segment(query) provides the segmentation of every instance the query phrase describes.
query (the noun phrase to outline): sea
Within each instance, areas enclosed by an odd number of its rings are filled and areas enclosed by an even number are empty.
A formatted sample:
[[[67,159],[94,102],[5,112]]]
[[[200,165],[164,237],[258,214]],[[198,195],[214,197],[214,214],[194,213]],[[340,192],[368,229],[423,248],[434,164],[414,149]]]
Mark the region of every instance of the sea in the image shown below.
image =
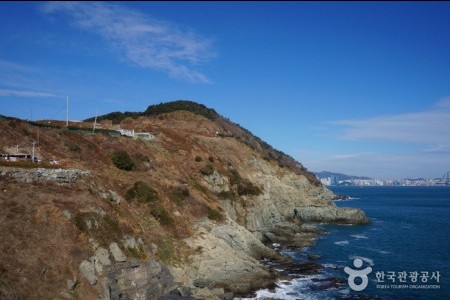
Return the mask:
[[[357,207],[363,209],[371,222],[369,225],[321,225],[327,232],[320,236],[316,244],[308,248],[298,249],[283,249],[282,253],[299,262],[308,260],[308,254],[316,254],[321,257],[314,262],[323,266],[318,274],[310,275],[294,274],[292,279],[277,282],[275,288],[257,291],[255,299],[422,299],[450,299],[450,187],[417,187],[387,186],[373,187],[337,186],[329,188],[336,194],[351,196],[350,200],[335,202],[338,207]],[[367,282],[365,286],[363,278],[356,276],[352,279],[356,286],[355,290],[351,288],[346,267],[357,271],[364,270],[367,277]],[[353,265],[358,258],[363,266]]]

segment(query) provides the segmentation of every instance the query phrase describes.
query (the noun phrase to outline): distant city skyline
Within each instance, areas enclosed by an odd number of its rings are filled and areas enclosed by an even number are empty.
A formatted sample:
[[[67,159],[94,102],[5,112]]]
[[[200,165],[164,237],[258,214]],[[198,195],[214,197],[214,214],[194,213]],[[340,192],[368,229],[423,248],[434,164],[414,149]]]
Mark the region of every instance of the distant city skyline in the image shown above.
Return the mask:
[[[328,186],[345,185],[368,186],[450,186],[450,171],[445,172],[441,177],[426,178],[422,177],[412,178],[409,177],[401,179],[379,178],[370,178],[363,176],[355,176],[348,174],[343,174],[324,171],[326,172],[319,172],[315,174],[322,184]]]
[[[450,2],[167,2],[1,2],[0,13],[2,24],[0,31],[0,114],[29,119],[64,119],[66,94],[70,96],[70,119],[83,119],[94,116],[98,107],[100,115],[114,111],[142,111],[152,104],[182,99],[192,100],[204,104],[243,126],[275,147],[295,158],[311,171],[330,171],[376,178],[439,177],[450,168],[450,27]]]

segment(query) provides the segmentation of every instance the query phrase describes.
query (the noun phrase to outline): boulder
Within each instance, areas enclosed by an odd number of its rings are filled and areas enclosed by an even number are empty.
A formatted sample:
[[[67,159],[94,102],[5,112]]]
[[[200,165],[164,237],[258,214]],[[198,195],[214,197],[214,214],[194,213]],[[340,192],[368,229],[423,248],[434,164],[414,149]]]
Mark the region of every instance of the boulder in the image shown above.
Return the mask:
[[[365,214],[361,209],[357,208],[352,208],[346,207],[342,208],[334,206],[321,206],[317,207],[313,206],[308,206],[306,207],[297,207],[297,217],[303,222],[316,223],[327,223],[350,224],[366,224],[370,223]]]
[[[152,261],[141,263],[137,266],[131,263],[119,263],[110,266],[105,269],[104,294],[104,298],[109,299],[161,299],[163,295],[168,295],[179,287],[179,285],[175,283],[167,268],[153,259]]]
[[[116,242],[114,242],[109,245],[109,248],[116,262],[125,262],[127,259],[126,255],[121,250]]]
[[[104,199],[109,201],[115,204],[120,204],[121,200],[121,197],[115,192],[111,190],[107,190],[109,191],[100,194],[100,196]]]
[[[79,269],[81,273],[88,281],[90,285],[95,285],[97,282],[97,277],[95,273],[95,269],[93,264],[91,262],[84,260],[80,263]]]

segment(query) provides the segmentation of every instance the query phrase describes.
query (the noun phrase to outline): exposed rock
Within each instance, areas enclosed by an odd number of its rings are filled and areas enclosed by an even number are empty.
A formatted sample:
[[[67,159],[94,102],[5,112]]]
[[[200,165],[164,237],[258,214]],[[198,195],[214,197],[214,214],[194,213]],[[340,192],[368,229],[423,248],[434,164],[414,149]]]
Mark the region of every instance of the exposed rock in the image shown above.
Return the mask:
[[[61,297],[65,299],[73,299],[73,295],[66,291],[62,291],[60,294]]]
[[[72,215],[70,211],[66,209],[63,211],[64,216],[68,219],[70,220],[72,217]]]
[[[75,276],[73,280],[67,280],[67,286],[68,290],[72,291],[73,290],[75,289],[78,284],[78,280]]]
[[[100,207],[91,207],[91,211],[96,213],[101,216],[104,217],[106,216],[106,212]],[[98,227],[98,226],[99,225],[95,226]]]
[[[312,286],[313,291],[314,290],[328,290],[333,289],[340,288],[345,284],[347,283],[347,280],[343,278],[339,278],[333,277],[331,278],[313,278],[312,281],[316,283],[316,284]]]
[[[222,300],[233,300],[234,298],[234,293],[232,292],[225,292],[221,297]]]
[[[109,248],[116,262],[125,262],[127,259],[126,255],[121,250],[116,242],[114,242],[109,245]]]
[[[94,250],[97,250],[95,249],[99,248],[100,245],[99,244],[94,238],[89,238],[89,240],[88,240],[91,244]]]
[[[200,288],[204,288],[208,286],[208,285],[212,282],[203,278],[198,278],[194,280],[193,283],[194,286]]]
[[[308,257],[309,260],[316,260],[320,258],[320,256],[316,254],[309,254]]]
[[[118,263],[107,268],[105,273],[106,277],[103,285],[104,287],[104,295],[103,299],[160,299],[162,296],[167,295],[173,290],[177,289],[178,285],[174,281],[167,268],[156,261],[148,261],[150,262],[143,263],[136,267],[131,266],[130,263]]]
[[[11,177],[20,182],[30,183],[31,182],[43,182],[47,181],[59,183],[63,184],[72,183],[76,182],[79,176],[86,176],[91,174],[90,171],[84,171],[76,169],[47,169],[43,168],[29,169],[13,167],[8,167],[0,166],[0,176],[6,176]]]
[[[151,244],[151,252],[154,256],[155,255],[158,253],[158,248],[156,244],[152,243]]]
[[[275,259],[280,257],[275,251],[265,246],[250,232],[241,226],[231,220],[224,224],[218,224],[212,228],[210,232],[202,228],[199,228],[199,233],[194,237],[187,239],[187,243],[191,248],[196,249],[201,248],[202,250],[191,257],[192,261],[191,267],[187,269],[187,273],[193,280],[192,285],[198,288],[193,291],[195,297],[200,297],[196,294],[201,290],[205,293],[210,293],[207,288],[223,288],[229,291],[240,293],[245,293],[255,288],[267,285],[274,279],[273,274],[255,258],[271,257]],[[178,272],[176,280],[181,282],[184,278]]]
[[[95,273],[95,269],[93,264],[91,262],[84,260],[83,260],[80,265],[79,268],[80,271],[83,276],[88,280],[89,284],[94,285],[97,283],[97,277]]]
[[[212,191],[218,193],[222,192],[226,192],[230,190],[229,185],[229,181],[228,177],[224,176],[221,176],[215,169],[213,173],[214,174],[208,175],[210,176],[205,176],[205,178],[208,188]]]
[[[133,249],[137,247],[136,239],[134,237],[130,237],[130,238],[124,240],[123,243],[124,247],[127,248]]]
[[[309,228],[305,228],[293,223],[284,222],[276,224],[271,228],[265,230],[271,230],[264,233],[264,237],[270,242],[279,244],[283,246],[292,247],[302,247],[309,246],[313,244],[317,238],[319,232],[322,232],[317,229],[313,230]]]
[[[95,255],[91,257],[91,261],[93,264],[95,268],[96,273],[100,274],[104,273],[103,272],[104,267],[111,265],[111,261],[109,257],[109,253],[107,249],[101,247],[96,250]]]
[[[307,207],[297,207],[298,214],[298,218],[303,222],[335,223],[352,224],[366,224],[370,222],[366,217],[364,212],[358,208],[348,208],[350,207],[341,208],[334,206],[325,206],[319,207],[309,206]]]
[[[191,296],[192,295],[192,291],[189,287],[183,286],[179,287],[178,287],[177,291],[181,297],[186,297],[186,298]]]
[[[107,190],[109,191],[100,194],[103,199],[110,201],[115,204],[120,204],[120,203],[122,199],[117,193],[111,190]]]

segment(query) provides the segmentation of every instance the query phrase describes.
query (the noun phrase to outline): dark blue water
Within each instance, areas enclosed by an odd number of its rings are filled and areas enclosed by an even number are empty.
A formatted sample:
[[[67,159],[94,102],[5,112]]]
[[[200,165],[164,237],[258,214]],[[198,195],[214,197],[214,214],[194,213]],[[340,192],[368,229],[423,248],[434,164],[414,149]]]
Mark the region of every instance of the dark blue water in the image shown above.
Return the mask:
[[[371,221],[371,225],[345,226],[323,226],[329,231],[317,241],[316,245],[302,251],[286,251],[285,253],[299,260],[305,260],[308,253],[320,254],[318,262],[325,267],[319,275],[307,276],[297,279],[286,285],[281,283],[275,294],[265,291],[258,292],[259,298],[270,297],[285,299],[359,299],[365,296],[377,299],[450,299],[450,187],[331,187],[335,193],[354,197],[354,200],[335,202],[339,207],[348,206],[362,208]],[[358,257],[364,261],[363,268],[369,266],[373,269],[369,276],[369,284],[365,290],[358,292],[351,290],[345,280],[339,287],[323,290],[318,287],[317,278],[321,279],[334,277],[348,279],[343,269],[346,265],[353,268],[353,260]],[[379,282],[375,276],[376,272],[395,272],[394,282],[385,277],[383,282]],[[398,272],[407,271],[406,282],[399,282]],[[418,282],[413,282],[409,272],[419,272]],[[440,274],[439,282],[431,277],[434,271]],[[427,289],[417,289],[412,286],[428,285]],[[428,272],[429,277],[421,277],[422,272]],[[421,281],[427,279],[426,283]]]

